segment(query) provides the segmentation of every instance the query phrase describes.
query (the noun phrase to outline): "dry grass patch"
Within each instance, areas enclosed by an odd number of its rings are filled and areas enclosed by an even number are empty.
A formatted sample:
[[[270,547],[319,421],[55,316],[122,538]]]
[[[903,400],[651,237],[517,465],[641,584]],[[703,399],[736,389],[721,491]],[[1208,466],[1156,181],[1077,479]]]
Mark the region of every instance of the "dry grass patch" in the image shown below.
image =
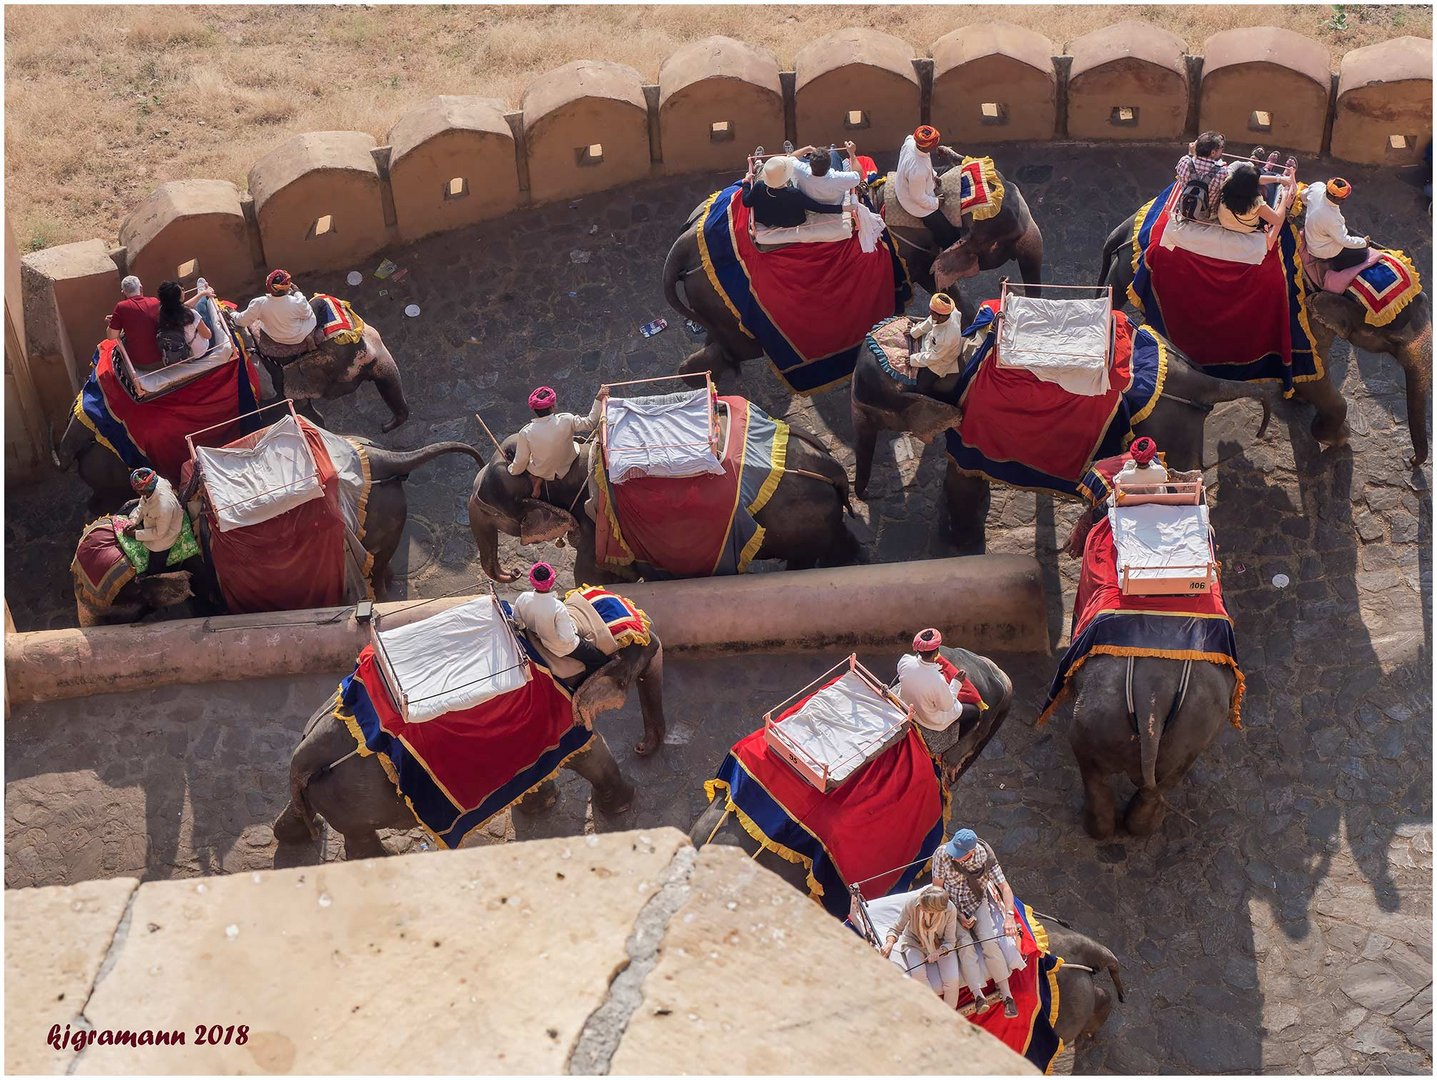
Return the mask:
[[[309,130],[363,130],[381,141],[402,113],[435,94],[470,94],[503,99],[516,109],[527,86],[544,72],[575,59],[601,58],[629,64],[654,82],[663,59],[684,43],[719,33],[765,46],[787,67],[803,44],[828,31],[853,26],[885,31],[908,41],[920,56],[945,32],[997,18],[1045,32],[1057,48],[1091,30],[1135,16],[1167,28],[1197,50],[1212,33],[1241,26],[1278,25],[1325,43],[1336,61],[1345,51],[1402,34],[1431,36],[1431,7],[1296,5],[1114,5],[1081,6],[681,6],[493,7],[454,5],[351,7],[327,6],[7,6],[5,10],[6,168],[9,215],[19,237],[44,235],[51,244],[95,237],[114,242],[124,216],[160,182],[191,177],[227,179],[243,187],[252,164],[286,138]]]

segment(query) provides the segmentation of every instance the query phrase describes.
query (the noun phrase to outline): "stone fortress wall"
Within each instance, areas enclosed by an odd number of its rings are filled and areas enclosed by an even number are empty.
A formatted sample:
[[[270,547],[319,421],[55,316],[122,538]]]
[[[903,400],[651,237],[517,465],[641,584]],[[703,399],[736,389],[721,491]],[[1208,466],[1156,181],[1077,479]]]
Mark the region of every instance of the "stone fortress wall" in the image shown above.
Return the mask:
[[[651,177],[738,168],[754,146],[855,141],[864,153],[892,152],[917,123],[933,122],[958,149],[1034,140],[1183,142],[1205,128],[1223,129],[1235,146],[1256,144],[1369,165],[1411,166],[1420,160],[1432,132],[1432,42],[1408,36],[1348,52],[1333,73],[1325,47],[1292,31],[1264,26],[1215,33],[1194,56],[1179,37],[1139,21],[1125,21],[1069,41],[1065,54],[1038,32],[998,22],[960,28],[932,43],[930,56],[914,57],[911,45],[887,34],[841,29],[804,46],[787,72],[767,50],[717,36],[683,46],[663,62],[656,87],[626,64],[579,60],[537,77],[514,112],[501,100],[459,95],[433,97],[396,120],[383,147],[360,132],[313,132],[289,137],[251,168],[245,192],[226,180],[180,180],[160,185],[120,225],[118,248],[96,238],[25,255],[18,278],[7,274],[6,483],[36,478],[48,467],[47,425],[62,426],[125,273],[138,274],[152,291],[162,279],[205,277],[237,301],[252,293],[272,265],[298,273],[353,267],[388,246],[501,216],[519,207],[570,199]]]

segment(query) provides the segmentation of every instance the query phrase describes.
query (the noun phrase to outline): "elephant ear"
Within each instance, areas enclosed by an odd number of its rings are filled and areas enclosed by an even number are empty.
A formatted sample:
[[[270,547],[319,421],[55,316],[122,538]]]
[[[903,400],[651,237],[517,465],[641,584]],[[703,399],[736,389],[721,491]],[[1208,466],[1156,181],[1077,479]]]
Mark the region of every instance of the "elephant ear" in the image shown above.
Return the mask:
[[[575,722],[592,729],[594,721],[601,713],[621,708],[624,704],[627,696],[627,689],[612,673],[620,661],[616,657],[596,673],[585,680],[573,697],[573,713]]]
[[[189,571],[178,571],[169,573],[141,576],[137,581],[140,593],[145,603],[157,609],[174,606],[184,602],[193,595]]]
[[[538,500],[525,500],[521,503],[520,542],[525,545],[555,540],[577,529],[577,522],[573,515],[564,510]]]

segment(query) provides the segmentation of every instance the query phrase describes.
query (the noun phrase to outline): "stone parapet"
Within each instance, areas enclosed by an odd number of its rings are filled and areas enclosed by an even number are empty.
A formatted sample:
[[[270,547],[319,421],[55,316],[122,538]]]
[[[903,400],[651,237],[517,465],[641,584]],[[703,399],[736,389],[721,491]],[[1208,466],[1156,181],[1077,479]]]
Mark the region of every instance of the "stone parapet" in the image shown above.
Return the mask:
[[[163,280],[178,280],[189,288],[203,275],[221,296],[240,302],[262,278],[260,238],[244,213],[239,189],[231,182],[215,180],[182,180],[162,184],[127,217],[120,229],[119,239],[126,251],[127,272],[139,276],[151,296]]]
[[[1364,164],[1408,165],[1419,162],[1432,133],[1432,40],[1407,36],[1346,53],[1340,66],[1330,149],[1332,157]]]
[[[1325,47],[1293,31],[1273,27],[1237,28],[1212,35],[1204,45],[1199,128],[1221,131],[1233,147],[1259,144],[1269,149],[1317,153],[1322,150],[1330,96],[1330,59]]]
[[[894,36],[869,30],[845,29],[821,37],[800,49],[795,58],[795,112],[798,141],[802,144],[839,145],[851,138],[863,153],[881,153],[896,150],[921,119],[922,87],[914,65],[912,47]]]
[[[782,880],[729,847],[695,851],[678,829],[661,828],[180,881],[110,880],[69,887],[6,891],[6,1071],[143,1074],[286,1073],[515,1073],[928,1072],[1017,1075],[1036,1072],[1023,1058],[960,1017]],[[116,1045],[114,1036],[151,1031],[184,1036],[168,1045]],[[82,1049],[56,1048],[47,1039],[57,1026],[56,1043],[83,1033]]]
[[[983,147],[990,143],[1025,140],[1048,140],[1054,138],[1057,116],[1057,80],[1051,40],[1035,31],[999,21],[963,27],[933,42],[932,122],[943,133],[946,143],[967,154],[984,153]]]
[[[1134,19],[1102,28],[1074,40],[1067,49],[1072,61],[1068,77],[1066,117],[1068,137],[1085,140],[1178,140],[1185,129],[1189,104],[1189,93],[1184,42],[1174,34]]]
[[[684,46],[669,57],[660,68],[658,116],[665,173],[741,168],[745,155],[760,145],[773,150],[779,149],[785,136],[784,99],[777,60],[766,50],[718,35]]]

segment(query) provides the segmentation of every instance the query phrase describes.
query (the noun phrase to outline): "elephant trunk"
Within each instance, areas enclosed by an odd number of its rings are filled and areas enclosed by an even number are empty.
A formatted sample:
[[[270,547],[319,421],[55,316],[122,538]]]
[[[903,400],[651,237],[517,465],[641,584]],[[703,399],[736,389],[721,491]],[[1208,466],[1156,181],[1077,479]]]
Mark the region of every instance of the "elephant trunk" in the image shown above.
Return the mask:
[[[499,561],[498,548],[499,526],[497,521],[483,508],[476,503],[475,498],[471,496],[468,507],[470,528],[475,540],[483,570],[490,579],[499,582],[508,582],[514,580],[516,575],[501,568]],[[515,523],[515,532],[517,535],[517,523]]]
[[[1411,466],[1418,467],[1428,459],[1429,419],[1429,401],[1432,388],[1432,329],[1430,314],[1419,334],[1401,348],[1398,359],[1404,369],[1408,427],[1414,454]]]
[[[1277,390],[1264,384],[1236,381],[1206,377],[1202,399],[1205,404],[1212,405],[1223,402],[1238,400],[1256,400],[1262,408],[1262,419],[1257,434],[1259,440],[1265,435],[1271,419],[1273,403],[1278,394]]]
[[[464,442],[447,441],[430,445],[413,451],[397,452],[374,447],[368,447],[371,478],[375,484],[406,475],[437,457],[453,453],[461,453],[472,457],[482,467],[486,462],[481,452]]]

